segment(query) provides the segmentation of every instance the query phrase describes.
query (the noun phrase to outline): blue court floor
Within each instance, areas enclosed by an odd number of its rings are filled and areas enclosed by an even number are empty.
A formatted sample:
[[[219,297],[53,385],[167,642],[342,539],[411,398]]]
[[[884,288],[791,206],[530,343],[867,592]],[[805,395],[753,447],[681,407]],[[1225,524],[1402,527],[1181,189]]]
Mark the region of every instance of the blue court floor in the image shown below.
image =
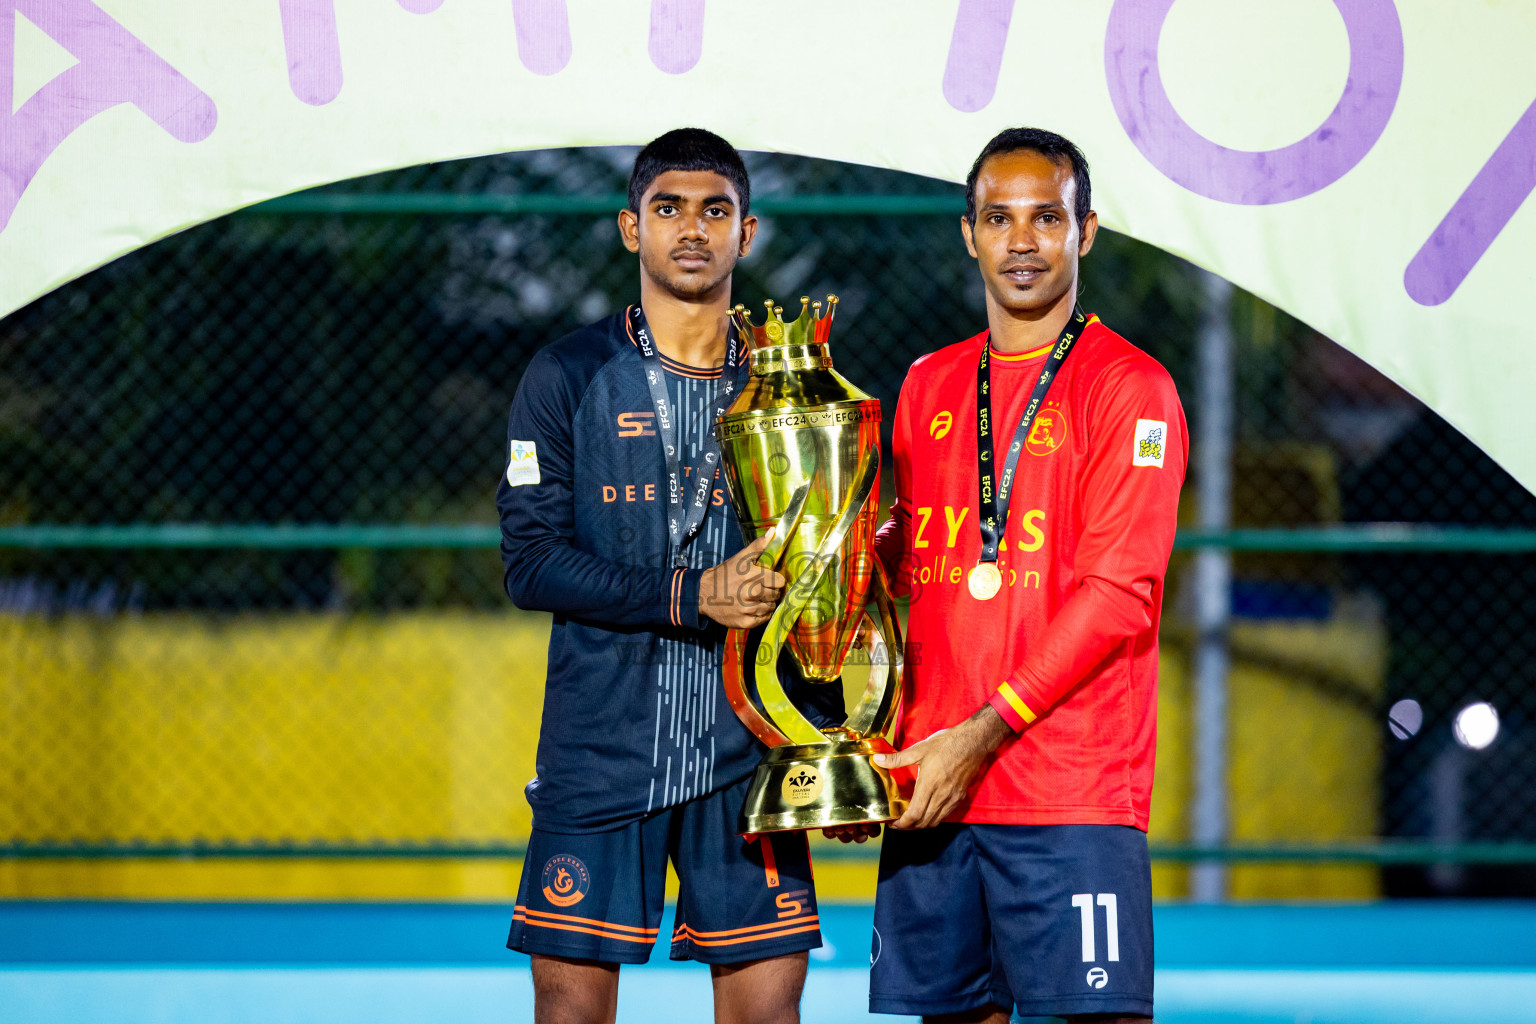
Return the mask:
[[[503,905],[423,904],[217,904],[16,902],[0,904],[0,1020],[8,1024],[309,1024],[377,1024],[488,1021],[516,1024],[531,1020],[531,983],[523,958],[501,949],[511,908]],[[1536,906],[1498,903],[1395,903],[1353,906],[1158,906],[1157,1017],[1162,1024],[1457,1024],[1464,1021],[1536,1022]],[[901,1019],[866,1015],[870,907],[822,907],[827,947],[815,953],[802,1007],[805,1024]],[[649,966],[624,969],[620,1021],[710,1021],[708,970],[696,965],[675,965],[658,955]]]

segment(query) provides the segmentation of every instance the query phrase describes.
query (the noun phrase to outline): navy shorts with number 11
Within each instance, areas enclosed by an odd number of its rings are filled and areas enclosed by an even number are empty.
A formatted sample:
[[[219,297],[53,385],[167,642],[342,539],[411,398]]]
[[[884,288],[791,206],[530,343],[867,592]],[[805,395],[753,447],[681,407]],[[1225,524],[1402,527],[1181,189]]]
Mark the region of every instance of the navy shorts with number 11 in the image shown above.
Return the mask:
[[[870,1011],[923,1016],[956,1013],[995,1004],[1025,1016],[1068,1016],[1088,1014],[1151,1016],[1153,1001],[1153,939],[1149,860],[1145,833],[1129,826],[945,824],[930,829],[886,832],[882,847],[871,961]]]

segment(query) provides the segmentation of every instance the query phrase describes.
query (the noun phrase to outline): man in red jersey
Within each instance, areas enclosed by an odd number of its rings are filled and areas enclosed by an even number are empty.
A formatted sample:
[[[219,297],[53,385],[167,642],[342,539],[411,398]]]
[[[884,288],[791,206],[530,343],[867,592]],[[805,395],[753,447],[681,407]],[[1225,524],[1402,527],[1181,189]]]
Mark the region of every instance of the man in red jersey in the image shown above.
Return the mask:
[[[917,765],[919,775],[910,809],[888,830],[882,852],[872,959],[871,1011],[922,1015],[926,1021],[1005,1023],[1011,1014],[1105,1020],[1146,1018],[1152,1014],[1152,924],[1146,830],[1154,761],[1158,621],[1188,450],[1183,412],[1173,382],[1158,362],[1076,308],[1079,259],[1091,250],[1097,228],[1086,161],[1072,142],[1047,131],[1012,128],[990,141],[970,170],[962,233],[985,283],[989,330],[915,361],[902,390],[894,427],[896,501],[876,545],[899,590],[910,594],[908,695],[897,741],[906,748],[881,760],[887,766]]]

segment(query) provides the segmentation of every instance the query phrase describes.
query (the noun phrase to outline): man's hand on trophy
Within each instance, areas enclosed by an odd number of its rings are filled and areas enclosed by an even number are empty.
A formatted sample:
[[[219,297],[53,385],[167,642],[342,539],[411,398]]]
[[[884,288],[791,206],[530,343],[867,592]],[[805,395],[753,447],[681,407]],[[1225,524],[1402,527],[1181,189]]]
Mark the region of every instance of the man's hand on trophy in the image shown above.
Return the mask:
[[[890,826],[897,829],[929,828],[942,823],[963,801],[970,785],[986,759],[1002,742],[1014,733],[989,704],[984,704],[978,712],[955,727],[938,732],[903,750],[890,754],[875,754],[874,763],[888,769],[916,765],[918,776],[908,810]]]
[[[783,594],[787,579],[777,571],[758,565],[756,561],[770,539],[766,533],[725,561],[704,572],[699,591],[699,609],[702,614],[729,628],[748,629],[761,625],[769,619]]]
[[[823,835],[829,839],[836,839],[844,843],[864,843],[870,838],[879,837],[881,826],[877,823],[862,823],[828,827],[822,829]]]

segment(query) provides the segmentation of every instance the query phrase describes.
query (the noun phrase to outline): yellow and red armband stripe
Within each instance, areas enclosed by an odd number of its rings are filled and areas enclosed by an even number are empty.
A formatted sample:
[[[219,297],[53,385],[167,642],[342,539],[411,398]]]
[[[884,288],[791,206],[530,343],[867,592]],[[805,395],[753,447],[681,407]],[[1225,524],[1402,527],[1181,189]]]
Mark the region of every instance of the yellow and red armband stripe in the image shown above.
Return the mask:
[[[1013,731],[1020,732],[1038,717],[1018,695],[1006,681],[998,689],[988,701]]]

